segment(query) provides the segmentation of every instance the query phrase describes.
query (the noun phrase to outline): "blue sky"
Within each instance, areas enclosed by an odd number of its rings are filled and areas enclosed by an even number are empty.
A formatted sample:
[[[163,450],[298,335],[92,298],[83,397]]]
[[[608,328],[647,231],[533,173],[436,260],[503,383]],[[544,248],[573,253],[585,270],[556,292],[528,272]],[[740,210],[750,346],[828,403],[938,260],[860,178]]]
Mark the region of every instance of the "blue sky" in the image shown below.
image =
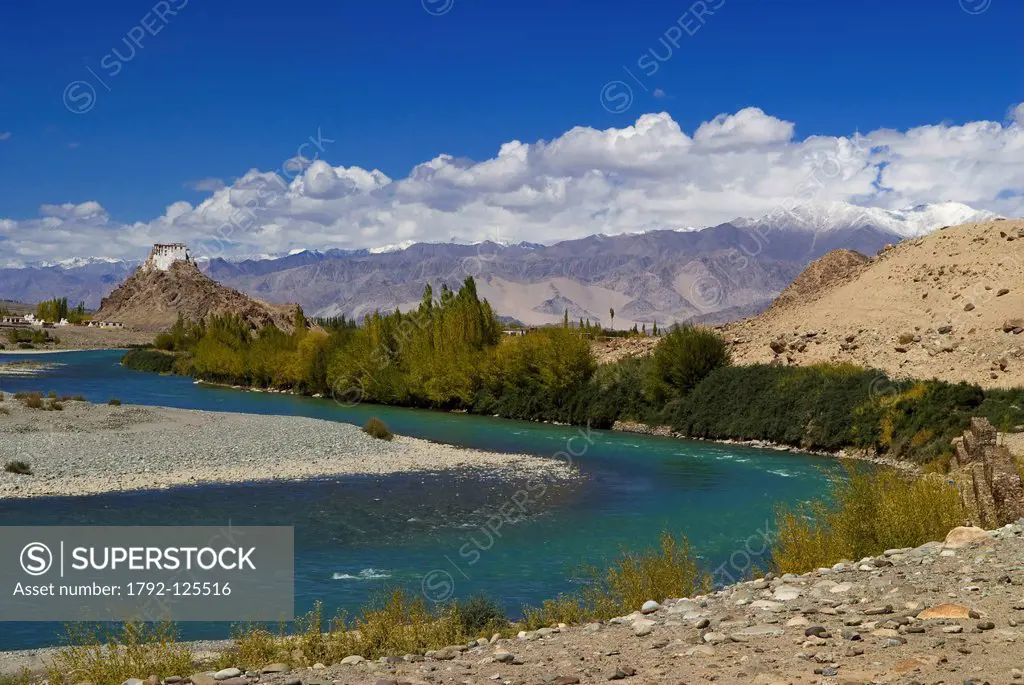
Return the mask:
[[[554,140],[577,125],[601,130],[632,126],[644,112],[665,112],[688,133],[720,114],[755,106],[772,117],[795,124],[795,137],[844,136],[886,128],[904,131],[921,125],[981,121],[1006,122],[1010,109],[1024,100],[1024,4],[1018,0],[904,0],[900,1],[710,0],[696,4],[716,10],[699,18],[692,2],[414,0],[369,2],[291,2],[183,0],[89,3],[56,0],[46,3],[8,3],[0,12],[0,56],[6,66],[0,80],[0,216],[17,221],[37,218],[41,204],[99,202],[111,223],[150,221],[176,200],[197,205],[210,194],[186,188],[192,182],[213,177],[229,183],[250,169],[277,170],[316,131],[333,141],[320,156],[333,166],[378,169],[392,179],[405,178],[415,166],[443,153],[479,161],[494,157],[504,142]],[[635,95],[625,112],[608,111],[600,96],[606,83],[622,79]],[[667,56],[666,34],[680,44],[650,77],[636,63],[651,49]],[[144,34],[133,54],[128,45],[144,23],[157,35]],[[96,90],[88,112],[70,111],[86,103],[84,87]]]

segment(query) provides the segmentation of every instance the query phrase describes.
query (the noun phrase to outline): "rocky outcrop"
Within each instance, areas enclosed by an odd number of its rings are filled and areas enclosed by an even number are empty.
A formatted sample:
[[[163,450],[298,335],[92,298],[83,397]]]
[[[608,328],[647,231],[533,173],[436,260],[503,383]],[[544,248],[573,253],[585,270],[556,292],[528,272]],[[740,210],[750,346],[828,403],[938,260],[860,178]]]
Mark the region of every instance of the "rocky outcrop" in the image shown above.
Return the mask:
[[[846,282],[852,278],[870,263],[869,258],[855,251],[846,249],[836,249],[826,254],[809,265],[779,296],[773,303],[768,311],[785,308],[817,299],[836,286]]]
[[[93,317],[98,320],[120,322],[135,329],[154,332],[165,330],[174,324],[180,314],[187,320],[196,321],[205,320],[213,314],[236,314],[255,329],[272,323],[282,330],[292,331],[297,305],[275,305],[256,300],[238,291],[223,285],[203,274],[193,261],[172,261],[165,269],[141,267],[107,297],[103,298],[99,312]]]
[[[1024,489],[1014,458],[1006,447],[998,444],[998,433],[986,418],[971,418],[970,428],[952,442],[956,451],[954,462],[954,476],[972,518],[980,525],[995,526],[1018,520],[1024,515]]]

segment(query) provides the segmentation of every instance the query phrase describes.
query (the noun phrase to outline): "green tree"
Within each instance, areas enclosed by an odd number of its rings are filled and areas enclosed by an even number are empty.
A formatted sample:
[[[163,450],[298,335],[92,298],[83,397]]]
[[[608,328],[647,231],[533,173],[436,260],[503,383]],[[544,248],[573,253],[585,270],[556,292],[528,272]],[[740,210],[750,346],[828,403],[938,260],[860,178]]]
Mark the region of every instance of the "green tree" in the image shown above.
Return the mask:
[[[293,321],[295,332],[305,331],[308,327],[308,323],[303,311],[302,307],[297,305],[296,308]]]
[[[662,401],[687,393],[715,369],[729,364],[731,359],[730,351],[724,340],[713,331],[707,328],[688,325],[676,325],[653,350],[649,391],[655,400]]]
[[[613,331],[614,329],[614,319],[615,313],[613,308],[609,308],[610,320],[610,327]]]

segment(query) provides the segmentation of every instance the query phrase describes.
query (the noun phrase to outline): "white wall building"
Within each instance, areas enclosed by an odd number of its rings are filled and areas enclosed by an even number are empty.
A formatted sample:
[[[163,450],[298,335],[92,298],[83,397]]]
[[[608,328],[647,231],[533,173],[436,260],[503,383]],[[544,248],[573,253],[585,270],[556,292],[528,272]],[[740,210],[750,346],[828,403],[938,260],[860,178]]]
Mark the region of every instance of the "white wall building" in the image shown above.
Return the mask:
[[[182,243],[175,243],[171,244],[155,244],[148,259],[143,265],[143,269],[147,270],[156,269],[161,271],[165,271],[169,270],[172,264],[179,261],[190,262],[191,257],[186,245]]]

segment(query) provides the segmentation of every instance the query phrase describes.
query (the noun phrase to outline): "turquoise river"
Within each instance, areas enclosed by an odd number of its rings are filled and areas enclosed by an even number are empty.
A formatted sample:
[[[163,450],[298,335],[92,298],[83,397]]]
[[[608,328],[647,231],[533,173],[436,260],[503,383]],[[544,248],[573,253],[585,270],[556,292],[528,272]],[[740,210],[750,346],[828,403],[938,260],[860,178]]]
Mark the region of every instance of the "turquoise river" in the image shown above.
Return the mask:
[[[809,455],[605,431],[591,431],[590,440],[573,442],[581,480],[555,489],[520,521],[491,532],[485,524],[523,484],[454,473],[420,473],[381,477],[349,477],[300,482],[272,482],[184,487],[170,490],[31,500],[0,500],[0,525],[286,525],[295,527],[296,613],[306,612],[319,598],[331,616],[338,610],[354,610],[397,584],[437,599],[485,594],[501,602],[512,616],[524,606],[578,588],[581,567],[602,564],[624,548],[654,546],[662,530],[686,534],[719,584],[741,575],[766,552],[776,507],[823,495],[838,466],[833,460]],[[0,362],[34,360],[54,366],[33,377],[0,377],[0,390],[37,390],[82,395],[97,403],[116,397],[125,403],[246,413],[306,416],[361,425],[371,416],[380,417],[397,433],[450,444],[504,452],[551,456],[563,450],[580,428],[372,405],[344,407],[330,400],[241,391],[193,383],[192,379],[129,371],[119,365],[120,351],[89,351],[30,356],[0,355]],[[57,644],[61,626],[49,623],[10,623],[3,625],[3,650]],[[226,637],[230,624],[182,624],[183,638]]]

